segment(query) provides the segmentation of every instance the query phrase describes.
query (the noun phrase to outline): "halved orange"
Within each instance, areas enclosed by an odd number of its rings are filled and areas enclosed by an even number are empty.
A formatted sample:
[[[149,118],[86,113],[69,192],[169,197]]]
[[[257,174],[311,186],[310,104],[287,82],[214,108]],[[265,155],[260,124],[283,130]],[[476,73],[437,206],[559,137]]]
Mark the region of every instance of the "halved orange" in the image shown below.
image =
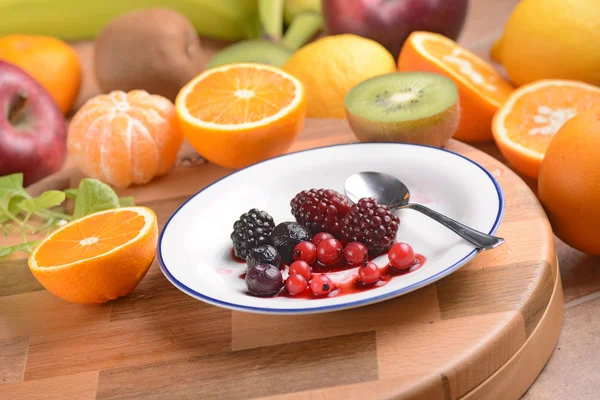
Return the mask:
[[[267,65],[251,63],[237,63],[207,70],[196,77],[182,88],[176,99],[176,108],[181,129],[189,142],[207,160],[224,167],[239,168],[285,153],[296,138],[304,123],[306,111],[306,98],[303,86],[296,78],[279,68]]]
[[[547,148],[554,135],[565,122],[580,112],[600,106],[600,87],[576,81],[566,80],[543,80],[522,86],[514,91],[506,102],[498,111],[494,118],[492,127],[494,138],[501,152],[516,170],[527,176],[537,179],[540,167]]]
[[[153,261],[156,252],[158,232],[156,216],[153,211],[145,207],[127,207],[98,212],[73,221],[59,228],[46,237],[34,250],[29,257],[28,264],[31,271],[38,281],[49,291],[66,300],[77,303],[102,303],[130,293],[145,275]]]
[[[482,59],[443,35],[428,32],[416,31],[408,37],[399,55],[398,66],[400,71],[426,71],[442,74],[452,79],[458,87],[461,111],[459,126],[454,136],[456,139],[469,142],[483,142],[492,140],[491,123],[494,114],[505,101],[513,90],[513,86],[508,82],[489,64]]]

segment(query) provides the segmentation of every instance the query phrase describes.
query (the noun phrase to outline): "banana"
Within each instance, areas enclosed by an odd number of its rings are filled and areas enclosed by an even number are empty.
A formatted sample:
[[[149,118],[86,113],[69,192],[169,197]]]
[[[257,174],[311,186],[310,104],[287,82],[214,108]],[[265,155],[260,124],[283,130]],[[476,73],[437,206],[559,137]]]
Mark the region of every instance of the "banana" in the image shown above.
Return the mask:
[[[295,51],[301,47],[319,32],[323,28],[322,5],[320,0],[285,0],[284,7],[284,17],[288,27],[282,40],[282,44],[290,49]]]
[[[264,36],[274,42],[279,42],[281,39],[283,31],[283,12],[284,0],[258,0],[259,12],[259,16],[262,26]]]
[[[154,7],[167,7],[186,16],[197,30],[199,35],[228,40],[250,39],[260,37],[261,31],[257,0],[97,0],[0,0],[0,35],[18,34],[33,34],[53,36],[65,40],[81,40],[94,38],[111,19],[119,15],[136,9]]]
[[[322,15],[314,12],[307,11],[305,12],[301,12],[294,17],[281,42],[285,46],[293,51],[297,50],[305,44],[321,30],[323,23]]]
[[[312,12],[320,14],[322,9],[322,5],[321,0],[285,0],[284,7],[284,19],[287,24],[291,24],[294,18],[299,14],[305,12]]]

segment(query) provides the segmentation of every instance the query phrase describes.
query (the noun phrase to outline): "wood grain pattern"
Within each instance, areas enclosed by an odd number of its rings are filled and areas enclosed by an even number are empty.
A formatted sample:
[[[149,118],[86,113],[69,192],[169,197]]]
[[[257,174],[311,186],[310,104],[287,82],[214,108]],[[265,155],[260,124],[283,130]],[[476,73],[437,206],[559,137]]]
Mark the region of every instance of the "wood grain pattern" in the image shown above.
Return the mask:
[[[68,303],[44,290],[33,290],[35,291],[15,295],[0,293],[0,309],[2,313],[0,320],[0,339],[22,336],[36,337],[40,335],[46,335],[58,332],[70,331],[96,324],[108,322],[110,317],[111,304],[105,304],[94,307],[85,306]],[[21,259],[22,268],[28,270],[26,260]],[[36,280],[30,272],[29,281]]]
[[[527,185],[506,166],[472,147],[453,141],[447,147],[477,161],[496,176],[506,195],[506,214],[499,233],[505,237],[506,245],[480,254],[468,264],[441,281],[404,296],[367,307],[327,314],[299,316],[267,316],[228,311],[199,302],[178,291],[166,280],[155,263],[133,294],[99,306],[80,306],[64,302],[39,287],[27,269],[24,254],[3,262],[8,283],[0,283],[0,306],[4,311],[0,323],[0,340],[9,345],[15,341],[22,347],[10,352],[0,345],[0,355],[11,360],[8,375],[15,383],[0,385],[0,398],[7,393],[28,393],[55,380],[73,380],[73,392],[85,399],[92,385],[98,399],[149,398],[211,398],[336,399],[340,398],[375,399],[457,399],[479,388],[505,367],[537,333],[540,357],[527,365],[517,363],[512,371],[528,370],[512,393],[523,393],[542,367],[551,351],[561,324],[556,318],[547,322],[544,317],[560,289],[557,265],[551,232],[543,211]],[[120,195],[134,195],[138,204],[151,206],[157,213],[160,225],[193,193],[230,172],[210,164],[194,165],[183,163],[165,177],[145,186],[118,191]],[[343,120],[309,120],[294,150],[356,140]],[[75,171],[68,171],[59,176],[54,185],[76,184],[82,175]],[[194,153],[185,145],[180,154],[181,159]],[[52,177],[39,185],[52,186]],[[26,355],[26,364],[19,363]]]
[[[174,311],[167,309],[162,312],[139,315],[135,318],[112,321],[108,319],[92,321],[85,326],[69,330],[32,336],[29,344],[28,363],[24,379],[36,379],[95,370],[159,362],[193,356],[205,356],[229,351],[231,339],[230,335],[231,315],[229,311],[196,302],[193,306]],[[177,303],[181,302],[178,293],[171,296],[162,296],[163,302],[168,304],[170,298]],[[130,297],[138,296],[137,292]]]
[[[386,378],[407,375],[414,377],[405,383],[407,389],[422,377],[437,375],[445,389],[445,397],[454,399],[459,398],[471,389],[472,382],[481,382],[490,375],[519,349],[525,340],[522,317],[515,310],[501,313],[488,314],[435,322],[431,324],[415,325],[400,324],[387,330],[378,331],[378,354],[381,377]],[[426,387],[424,392],[420,393],[420,398],[431,398],[430,387]],[[497,327],[493,340],[484,340],[485,335],[494,332],[492,327]]]
[[[13,338],[0,339],[0,384],[8,384],[22,381],[26,363],[29,337],[27,336],[21,336]]]
[[[440,314],[435,285],[431,285],[407,295],[367,307],[330,313],[310,315],[288,316],[254,314],[234,312],[232,316],[232,347],[234,351],[271,345],[283,344],[306,340],[340,336],[357,332],[378,331],[401,324],[422,326],[440,320]],[[274,336],[271,332],[278,332]]]
[[[550,298],[553,288],[552,267],[545,261],[538,265],[533,265],[529,262],[516,263],[511,265],[487,266],[478,270],[459,270],[450,277],[437,285],[438,294],[441,313],[443,319],[450,319],[518,309],[523,316],[526,326],[525,326],[528,336],[536,326]],[[530,290],[535,290],[523,303],[523,294]],[[540,284],[531,288],[531,281],[540,278]],[[500,287],[497,282],[504,282]],[[539,276],[532,276],[532,274],[539,274]]]
[[[464,396],[464,400],[503,400],[509,398],[518,398],[524,394],[526,390],[539,374],[539,370],[545,365],[552,352],[560,334],[560,330],[553,328],[563,326],[564,301],[560,273],[556,270],[556,283],[550,301],[538,324],[525,343],[504,365],[477,387]]]
[[[19,258],[14,260],[6,260],[2,262],[3,274],[1,279],[0,277],[0,291],[4,296],[20,294],[21,293],[28,293],[37,290],[44,290],[43,286],[36,280],[31,280],[31,273],[27,268],[23,268],[23,262]],[[10,279],[6,278],[10,275]]]
[[[479,162],[498,179],[506,195],[506,212],[499,234],[506,238],[505,246],[479,255],[453,275],[413,293],[372,306],[336,313],[298,317],[253,315],[219,309],[197,301],[179,292],[165,279],[155,263],[133,294],[101,306],[80,306],[64,302],[44,290],[28,271],[23,253],[1,262],[0,291],[0,399],[195,399],[260,398],[274,400],[327,399],[457,399],[517,399],[541,371],[556,342],[562,321],[562,294],[552,238],[544,212],[529,188],[535,189],[534,182],[520,179],[505,165],[473,148],[452,141],[447,147]],[[194,166],[184,160],[173,172],[149,185],[120,191],[123,196],[134,195],[138,204],[150,206],[157,212],[161,228],[170,214],[193,193],[232,171],[207,164]],[[487,59],[491,41],[498,35],[507,16],[518,0],[471,1],[469,17],[460,42]],[[309,121],[293,151],[355,141],[344,120]],[[84,80],[76,109],[99,90],[94,80],[91,43],[75,44],[84,68]],[[57,187],[76,186],[82,176],[68,159],[65,170],[32,188],[33,193]],[[226,44],[203,40],[206,58]],[[478,148],[491,155],[499,153],[494,144],[477,144]],[[187,144],[180,153],[181,160],[197,157]],[[20,237],[0,238],[1,244],[18,243]]]
[[[18,400],[36,400],[61,399],[94,400],[96,397],[96,393],[98,381],[98,372],[94,371],[73,375],[69,375],[37,380],[19,382],[21,383],[0,386],[0,395],[3,399]]]
[[[284,346],[273,346],[241,351],[210,357],[192,357],[172,362],[133,368],[104,371],[100,374],[97,399],[163,399],[175,396],[180,399],[233,400],[256,397],[268,394],[286,393],[307,389],[331,386],[332,375],[340,385],[377,380],[378,373],[375,336],[375,332],[367,332],[332,338],[291,343]],[[137,383],[141,380],[145,383],[143,388]],[[177,382],[173,384],[176,376]]]

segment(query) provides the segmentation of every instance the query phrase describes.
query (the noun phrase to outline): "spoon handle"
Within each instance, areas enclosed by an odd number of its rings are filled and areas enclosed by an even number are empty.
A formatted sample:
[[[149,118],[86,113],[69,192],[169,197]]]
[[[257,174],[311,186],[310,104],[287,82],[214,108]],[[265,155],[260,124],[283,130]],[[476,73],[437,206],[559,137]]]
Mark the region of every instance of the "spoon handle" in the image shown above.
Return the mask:
[[[480,232],[440,213],[418,203],[410,203],[399,208],[409,208],[420,212],[435,220],[456,233],[463,238],[481,249],[486,250],[494,248],[505,242],[504,239]]]

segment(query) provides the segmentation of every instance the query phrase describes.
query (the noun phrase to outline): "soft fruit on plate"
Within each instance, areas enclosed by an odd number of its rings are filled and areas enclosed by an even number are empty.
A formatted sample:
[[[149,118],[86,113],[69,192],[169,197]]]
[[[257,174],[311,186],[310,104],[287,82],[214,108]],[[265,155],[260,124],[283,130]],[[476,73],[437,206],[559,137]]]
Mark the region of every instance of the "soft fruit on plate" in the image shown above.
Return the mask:
[[[248,294],[266,297],[280,296],[310,298],[330,297],[373,289],[384,285],[394,277],[414,271],[423,265],[425,258],[415,252],[408,243],[395,241],[400,221],[388,208],[372,198],[364,198],[352,205],[347,197],[331,189],[309,189],[299,193],[290,201],[291,213],[297,221],[285,221],[276,225],[272,217],[265,211],[254,208],[243,214],[235,223],[230,237],[233,243],[234,256],[246,260],[245,280]],[[339,282],[335,282],[327,273],[356,269],[356,273]],[[388,263],[380,268],[372,259],[387,253]]]

